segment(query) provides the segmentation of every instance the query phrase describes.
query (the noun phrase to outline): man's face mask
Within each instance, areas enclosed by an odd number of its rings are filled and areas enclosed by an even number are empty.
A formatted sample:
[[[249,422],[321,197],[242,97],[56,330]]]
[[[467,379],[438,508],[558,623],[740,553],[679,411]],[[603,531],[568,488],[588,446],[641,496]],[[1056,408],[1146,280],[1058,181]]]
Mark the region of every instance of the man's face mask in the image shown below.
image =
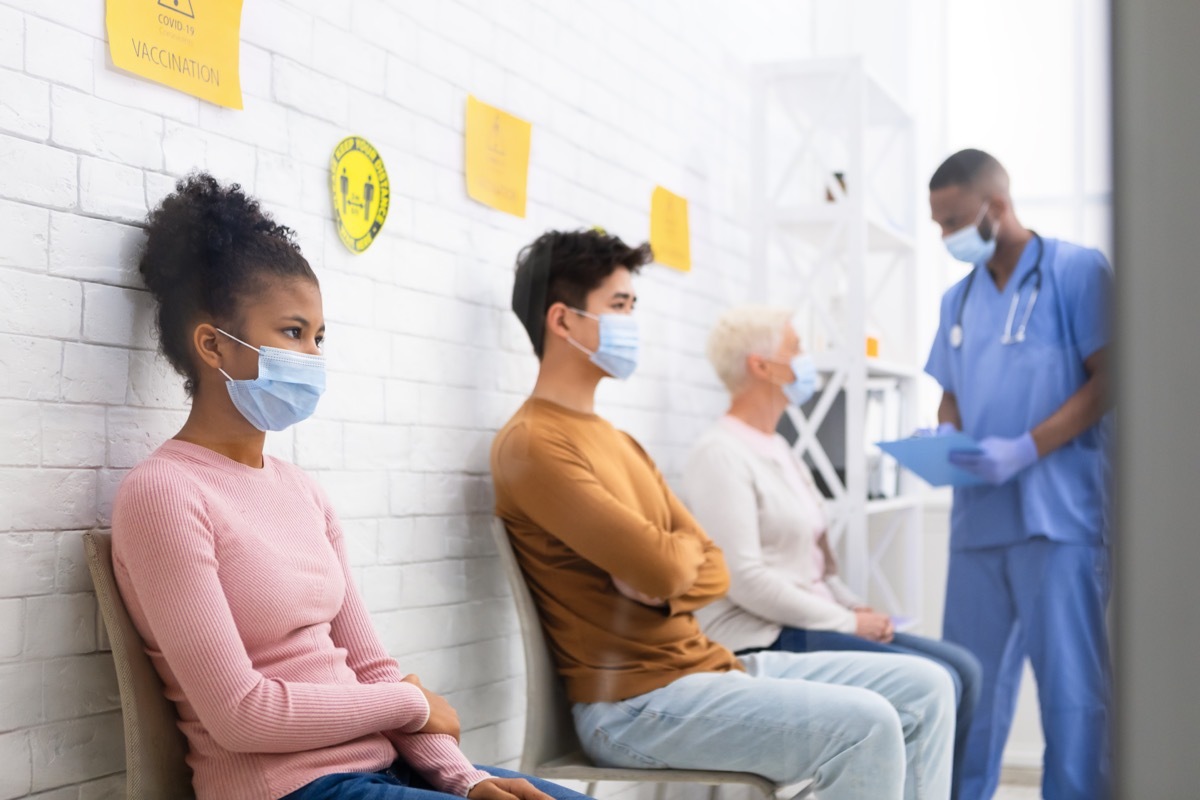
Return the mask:
[[[589,350],[569,336],[567,341],[588,355],[590,361],[613,377],[624,380],[631,376],[637,367],[640,347],[640,339],[637,321],[630,314],[608,313],[597,315],[579,309],[571,308],[574,313],[597,321],[599,326],[599,345],[596,351]]]
[[[978,227],[984,218],[989,207],[989,203],[985,202],[973,224],[969,225],[943,237],[943,242],[949,253],[956,259],[971,264],[985,264],[991,260],[996,250],[998,227],[993,222],[989,239],[985,240]]]

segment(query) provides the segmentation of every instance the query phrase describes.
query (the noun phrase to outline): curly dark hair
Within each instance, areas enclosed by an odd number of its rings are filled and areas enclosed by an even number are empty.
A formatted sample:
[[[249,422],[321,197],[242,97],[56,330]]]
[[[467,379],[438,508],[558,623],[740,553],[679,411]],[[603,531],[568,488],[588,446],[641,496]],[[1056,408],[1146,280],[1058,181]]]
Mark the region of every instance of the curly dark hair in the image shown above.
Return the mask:
[[[184,378],[188,395],[195,393],[198,374],[191,350],[190,337],[195,325],[206,318],[223,325],[236,326],[242,306],[276,277],[303,278],[318,283],[316,276],[294,240],[294,231],[275,222],[238,184],[223,186],[208,173],[199,172],[177,182],[174,192],[147,216],[147,242],[138,266],[145,284],[157,301],[156,321],[161,352]]]
[[[619,238],[595,228],[575,231],[548,231],[520,251],[517,258],[512,307],[528,334],[538,359],[543,357],[545,316],[551,305],[560,302],[575,308],[583,309],[588,294],[595,289],[618,268],[624,267],[634,274],[654,259],[648,242],[632,248]]]

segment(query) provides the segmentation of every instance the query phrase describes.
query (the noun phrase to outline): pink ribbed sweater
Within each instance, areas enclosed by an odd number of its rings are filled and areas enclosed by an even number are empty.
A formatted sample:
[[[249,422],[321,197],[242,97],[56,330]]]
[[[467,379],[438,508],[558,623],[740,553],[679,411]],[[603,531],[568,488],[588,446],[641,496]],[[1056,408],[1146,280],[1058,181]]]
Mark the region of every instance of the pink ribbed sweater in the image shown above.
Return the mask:
[[[275,800],[328,773],[377,771],[391,764],[398,754],[439,790],[460,796],[489,775],[473,768],[451,736],[414,733],[426,723],[430,709],[420,689],[401,681],[403,675],[378,640],[348,568],[341,528],[321,488],[299,468],[266,456],[263,469],[250,468],[200,446],[171,439],[129,473],[118,491],[113,513],[114,566],[121,594],[180,717],[199,800]]]

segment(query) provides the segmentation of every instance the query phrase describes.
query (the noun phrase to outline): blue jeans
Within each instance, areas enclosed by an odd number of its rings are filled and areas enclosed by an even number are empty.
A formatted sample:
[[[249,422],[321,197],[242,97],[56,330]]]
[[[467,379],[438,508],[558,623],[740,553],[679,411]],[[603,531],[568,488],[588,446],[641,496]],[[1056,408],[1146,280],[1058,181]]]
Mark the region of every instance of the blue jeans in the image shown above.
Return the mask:
[[[949,796],[954,727],[954,692],[948,673],[928,660],[893,654],[868,654],[758,652],[742,659],[746,672],[690,674],[664,687],[627,700],[574,705],[575,726],[587,754],[601,765],[641,768],[713,769],[756,773],[784,787],[812,778],[820,800],[945,800]]]
[[[398,760],[386,770],[372,773],[340,773],[324,776],[285,796],[279,800],[444,800],[457,796],[437,791],[402,761]],[[586,796],[550,782],[495,767],[477,767],[499,778],[525,778],[537,788],[557,800],[589,800]]]
[[[982,677],[982,669],[977,658],[964,647],[949,642],[901,633],[895,635],[893,642],[886,644],[873,641],[854,635],[830,631],[800,629],[785,627],[776,641],[767,649],[799,653],[821,651],[846,651],[892,653],[918,655],[929,659],[945,668],[954,683],[957,707],[951,800],[977,800],[978,795],[972,799],[961,792],[963,758],[976,707],[979,702]]]

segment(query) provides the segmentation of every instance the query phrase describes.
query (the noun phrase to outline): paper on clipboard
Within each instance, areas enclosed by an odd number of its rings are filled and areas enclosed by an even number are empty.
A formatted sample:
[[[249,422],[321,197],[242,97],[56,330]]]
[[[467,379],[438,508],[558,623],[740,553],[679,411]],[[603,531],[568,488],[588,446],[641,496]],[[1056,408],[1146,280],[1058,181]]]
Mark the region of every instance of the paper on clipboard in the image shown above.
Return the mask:
[[[959,487],[982,485],[984,480],[950,463],[949,454],[953,451],[979,449],[979,444],[965,433],[957,432],[949,435],[927,436],[916,436],[898,440],[877,443],[882,450],[895,458],[903,466],[933,486],[944,486],[949,485]]]

